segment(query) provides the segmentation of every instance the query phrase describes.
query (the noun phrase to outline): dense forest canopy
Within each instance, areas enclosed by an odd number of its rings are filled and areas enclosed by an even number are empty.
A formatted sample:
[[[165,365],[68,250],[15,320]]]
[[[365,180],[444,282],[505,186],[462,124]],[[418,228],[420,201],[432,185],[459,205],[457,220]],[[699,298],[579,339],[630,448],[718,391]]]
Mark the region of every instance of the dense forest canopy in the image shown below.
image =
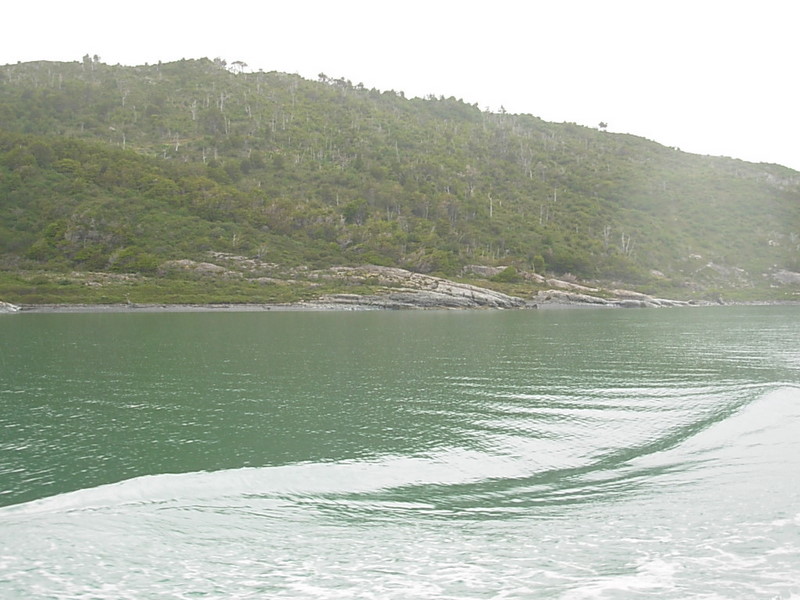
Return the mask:
[[[638,137],[568,124],[549,123],[533,116],[486,112],[453,97],[406,98],[402,92],[376,90],[321,74],[316,82],[285,73],[245,73],[244,64],[204,59],[133,67],[111,66],[89,56],[75,63],[40,62],[0,66],[0,261],[4,269],[81,270],[156,274],[165,260],[203,258],[210,251],[229,252],[281,265],[320,267],[371,263],[455,276],[467,265],[511,265],[521,270],[646,286],[657,282],[669,286],[765,286],[777,272],[800,271],[800,173],[781,166],[690,154]]]

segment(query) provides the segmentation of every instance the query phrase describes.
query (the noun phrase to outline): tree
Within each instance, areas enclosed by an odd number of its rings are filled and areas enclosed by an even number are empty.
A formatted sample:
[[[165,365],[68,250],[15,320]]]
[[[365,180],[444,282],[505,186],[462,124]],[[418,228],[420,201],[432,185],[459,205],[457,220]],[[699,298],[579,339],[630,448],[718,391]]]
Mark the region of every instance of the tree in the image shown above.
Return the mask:
[[[239,74],[244,73],[244,69],[249,65],[242,61],[238,60],[231,63],[230,71],[234,73]]]
[[[514,283],[519,281],[520,277],[517,269],[512,264],[503,270],[492,277],[491,280],[496,282],[507,283]]]

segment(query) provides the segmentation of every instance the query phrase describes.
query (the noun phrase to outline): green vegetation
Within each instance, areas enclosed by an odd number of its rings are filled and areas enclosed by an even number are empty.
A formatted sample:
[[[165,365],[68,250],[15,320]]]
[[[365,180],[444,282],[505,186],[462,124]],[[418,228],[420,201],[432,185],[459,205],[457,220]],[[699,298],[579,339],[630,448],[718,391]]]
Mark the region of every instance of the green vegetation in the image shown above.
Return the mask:
[[[357,294],[375,293],[375,286],[345,282],[321,282],[310,280],[266,281],[262,279],[201,277],[181,275],[160,276],[122,275],[107,273],[58,273],[38,271],[25,271],[19,272],[0,271],[0,297],[11,298],[22,304],[208,304],[221,303],[274,304],[293,303],[316,298],[323,294],[342,292]]]
[[[785,297],[788,287],[773,288],[775,271],[800,271],[800,173],[778,166],[687,154],[635,136],[613,134],[571,124],[551,124],[532,116],[488,113],[454,98],[406,99],[402,93],[378,91],[321,74],[317,82],[281,73],[247,73],[207,59],[134,67],[109,66],[87,57],[76,63],[42,62],[0,66],[0,298],[17,302],[130,301],[288,301],[319,293],[320,288],[288,276],[289,270],[369,263],[457,277],[466,264],[506,267],[491,283],[519,290],[522,271],[560,275],[682,296]],[[221,277],[199,281],[164,271],[166,260],[210,261],[213,252],[250,257],[275,266],[269,277],[287,280],[281,285]],[[94,286],[65,282],[74,271],[130,276]]]

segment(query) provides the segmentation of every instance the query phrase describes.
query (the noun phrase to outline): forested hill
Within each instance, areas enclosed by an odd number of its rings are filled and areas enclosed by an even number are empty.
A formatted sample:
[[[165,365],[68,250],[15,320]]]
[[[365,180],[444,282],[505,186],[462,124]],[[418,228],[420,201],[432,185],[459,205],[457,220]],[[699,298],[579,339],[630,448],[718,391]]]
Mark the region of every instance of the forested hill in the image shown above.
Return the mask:
[[[570,124],[553,124],[532,116],[488,112],[451,97],[406,98],[402,92],[376,90],[321,74],[316,82],[285,73],[245,72],[244,64],[205,59],[136,67],[110,66],[89,57],[74,63],[39,62],[0,66],[0,263],[5,272],[106,271],[156,275],[167,260],[207,260],[210,252],[223,252],[289,267],[375,264],[458,277],[465,265],[513,266],[518,270],[621,283],[642,289],[704,290],[727,288],[768,288],[793,279],[790,273],[800,271],[800,173],[784,167],[690,154],[643,139]]]

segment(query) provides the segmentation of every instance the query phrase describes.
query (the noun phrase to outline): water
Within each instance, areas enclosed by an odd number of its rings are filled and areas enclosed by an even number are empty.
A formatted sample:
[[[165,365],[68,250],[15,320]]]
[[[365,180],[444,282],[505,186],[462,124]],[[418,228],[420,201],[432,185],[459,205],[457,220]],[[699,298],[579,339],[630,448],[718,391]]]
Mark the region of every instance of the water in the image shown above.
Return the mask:
[[[599,598],[800,598],[800,307],[721,307],[690,309],[491,312],[239,313],[209,314],[19,314],[0,317],[0,595],[6,599],[292,598],[460,599]]]

